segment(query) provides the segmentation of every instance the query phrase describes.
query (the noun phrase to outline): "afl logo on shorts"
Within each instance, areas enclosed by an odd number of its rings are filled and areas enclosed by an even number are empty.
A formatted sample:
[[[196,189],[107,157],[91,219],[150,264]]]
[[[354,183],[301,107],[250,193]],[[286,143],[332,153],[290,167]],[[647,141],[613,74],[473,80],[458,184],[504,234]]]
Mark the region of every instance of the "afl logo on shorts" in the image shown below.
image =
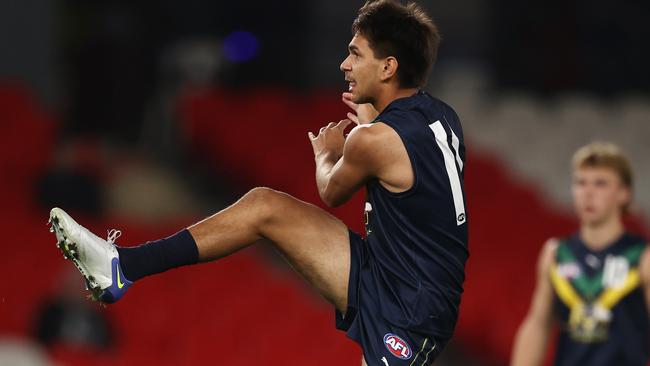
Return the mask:
[[[391,333],[387,333],[384,337],[384,343],[387,349],[391,354],[400,359],[406,360],[410,359],[412,355],[412,351],[408,343],[396,335]]]

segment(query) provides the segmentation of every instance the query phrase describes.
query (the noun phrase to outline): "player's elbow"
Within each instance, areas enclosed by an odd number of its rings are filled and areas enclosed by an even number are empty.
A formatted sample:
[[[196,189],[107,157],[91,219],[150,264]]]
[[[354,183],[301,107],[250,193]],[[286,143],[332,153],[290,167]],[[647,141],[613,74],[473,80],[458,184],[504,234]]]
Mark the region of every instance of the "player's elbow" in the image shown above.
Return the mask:
[[[340,206],[348,200],[348,198],[344,192],[339,188],[342,187],[333,180],[330,180],[323,188],[320,192],[320,196],[322,200],[328,207],[333,208]]]
[[[321,199],[325,205],[331,208],[334,208],[339,206],[343,204],[345,201],[331,192],[323,191],[320,196],[321,196]]]

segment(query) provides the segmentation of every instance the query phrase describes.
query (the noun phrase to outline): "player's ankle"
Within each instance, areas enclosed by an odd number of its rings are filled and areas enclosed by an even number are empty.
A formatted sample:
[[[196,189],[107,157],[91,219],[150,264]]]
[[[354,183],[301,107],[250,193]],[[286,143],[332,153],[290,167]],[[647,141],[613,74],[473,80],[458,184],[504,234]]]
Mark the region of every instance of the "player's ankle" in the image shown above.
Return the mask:
[[[186,265],[196,264],[198,261],[198,250],[195,242],[189,231],[185,229],[169,237],[155,241],[150,242],[134,247],[117,247],[120,259],[120,265],[125,276],[128,280],[133,282],[147,276],[166,271],[170,269]]]

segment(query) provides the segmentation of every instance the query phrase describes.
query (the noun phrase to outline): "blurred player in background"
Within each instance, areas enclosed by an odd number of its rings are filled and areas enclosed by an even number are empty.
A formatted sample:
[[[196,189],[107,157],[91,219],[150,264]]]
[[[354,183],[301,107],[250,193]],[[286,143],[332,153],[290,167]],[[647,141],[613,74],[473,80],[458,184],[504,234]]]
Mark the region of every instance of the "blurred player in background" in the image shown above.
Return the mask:
[[[329,206],[340,206],[362,187],[367,187],[366,218],[366,239],[348,230],[344,223],[317,207],[268,188],[255,188],[230,207],[170,237],[131,248],[113,246],[120,232],[112,231],[105,242],[79,225],[61,209],[52,209],[51,220],[59,246],[83,274],[94,296],[100,301],[110,303],[119,300],[135,280],[179,266],[216,260],[262,240],[269,240],[286,258],[336,309],[337,327],[361,344],[366,364],[383,366],[430,365],[451,337],[456,323],[467,256],[467,221],[463,183],[465,148],[459,118],[451,107],[419,90],[425,83],[435,59],[439,42],[438,30],[429,17],[415,4],[403,5],[395,0],[370,1],[361,9],[353,25],[353,38],[349,45],[349,54],[340,67],[350,88],[342,100],[355,111],[347,119],[322,127],[317,135],[309,133],[316,164],[316,179],[320,197]],[[346,137],[343,130],[353,122],[358,125]]]
[[[575,209],[580,222],[580,229],[575,235],[562,239],[550,239],[544,246],[538,259],[537,282],[529,311],[517,334],[512,359],[512,366],[534,366],[542,364],[553,325],[556,321],[561,325],[554,365],[579,366],[646,366],[650,360],[650,251],[644,239],[625,231],[622,219],[632,200],[633,175],[629,162],[616,146],[608,143],[592,143],[578,150],[573,157],[573,177],[572,190]]]

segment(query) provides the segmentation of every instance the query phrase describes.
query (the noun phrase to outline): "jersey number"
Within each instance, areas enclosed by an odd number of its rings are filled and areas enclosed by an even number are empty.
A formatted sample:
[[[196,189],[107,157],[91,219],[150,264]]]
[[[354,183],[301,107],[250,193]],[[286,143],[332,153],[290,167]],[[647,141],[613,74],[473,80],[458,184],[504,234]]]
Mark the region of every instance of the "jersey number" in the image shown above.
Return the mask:
[[[450,184],[455,208],[457,226],[463,225],[466,221],[465,208],[459,173],[463,168],[463,162],[459,154],[459,140],[450,127],[453,152],[448,144],[448,136],[440,120],[428,125],[434,134],[438,146],[442,152],[446,169]],[[458,162],[458,168],[455,166]]]

